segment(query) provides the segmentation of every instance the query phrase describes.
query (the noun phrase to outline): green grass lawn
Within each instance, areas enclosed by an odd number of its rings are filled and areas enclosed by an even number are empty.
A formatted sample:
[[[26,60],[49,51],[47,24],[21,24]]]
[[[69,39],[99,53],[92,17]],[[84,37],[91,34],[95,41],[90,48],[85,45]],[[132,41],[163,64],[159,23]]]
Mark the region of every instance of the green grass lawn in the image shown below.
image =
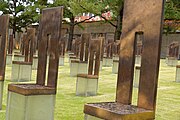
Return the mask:
[[[89,97],[81,97],[75,96],[76,81],[76,77],[70,77],[70,71],[69,66],[68,59],[66,56],[65,65],[66,66],[60,66],[59,68],[58,85],[58,89],[56,97],[55,116],[55,120],[83,120],[84,116],[83,111],[83,107],[85,103],[92,102],[110,101],[114,101],[115,100],[115,96],[116,84],[117,76],[116,74],[112,74],[112,67],[103,67],[103,69],[100,73],[99,84],[98,94],[97,96]],[[165,60],[161,60],[159,79],[159,84],[157,101],[156,120],[180,120],[180,83],[176,83],[175,80],[175,67],[169,67],[165,64]],[[7,97],[7,86],[10,82],[9,81],[11,78],[11,66],[7,66],[6,69],[6,79],[4,88],[3,109],[4,110],[0,110],[0,120],[5,120],[5,113]],[[134,105],[136,103],[137,93],[137,88],[134,88],[133,93],[133,101]],[[35,82],[36,76],[36,72],[34,69],[32,78]]]

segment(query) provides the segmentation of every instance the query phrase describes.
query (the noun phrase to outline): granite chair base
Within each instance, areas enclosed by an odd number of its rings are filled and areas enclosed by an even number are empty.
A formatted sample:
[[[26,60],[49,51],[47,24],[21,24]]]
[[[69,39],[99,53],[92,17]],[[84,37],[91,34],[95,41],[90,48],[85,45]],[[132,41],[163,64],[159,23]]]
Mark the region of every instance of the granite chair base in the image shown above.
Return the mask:
[[[98,77],[96,76],[82,74],[78,74],[76,84],[76,95],[79,96],[93,96],[97,95],[98,85]]]
[[[29,82],[31,80],[32,70],[32,64],[30,63],[21,62],[17,61],[13,61],[12,66],[11,81],[14,82]]]

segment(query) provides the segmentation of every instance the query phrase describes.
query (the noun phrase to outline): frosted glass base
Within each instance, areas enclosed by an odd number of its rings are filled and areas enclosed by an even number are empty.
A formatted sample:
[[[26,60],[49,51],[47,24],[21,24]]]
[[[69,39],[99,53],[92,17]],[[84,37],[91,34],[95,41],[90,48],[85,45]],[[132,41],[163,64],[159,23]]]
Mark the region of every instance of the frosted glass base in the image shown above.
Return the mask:
[[[79,96],[93,96],[97,95],[98,85],[98,78],[91,78],[77,77],[76,86],[76,95]]]
[[[106,67],[111,67],[113,62],[113,59],[111,58],[103,58],[103,66]]]
[[[8,94],[8,98],[6,112],[6,120],[54,120],[54,113],[55,99],[55,95],[38,95],[26,96],[12,92],[9,91]]]
[[[4,81],[0,81],[0,111],[2,109],[2,105],[3,97],[3,91]]]
[[[113,62],[112,73],[117,74],[118,72],[119,65],[119,61],[115,60]]]
[[[11,79],[12,82],[27,82],[31,80],[32,70],[32,65],[17,64],[12,64],[12,68]]]

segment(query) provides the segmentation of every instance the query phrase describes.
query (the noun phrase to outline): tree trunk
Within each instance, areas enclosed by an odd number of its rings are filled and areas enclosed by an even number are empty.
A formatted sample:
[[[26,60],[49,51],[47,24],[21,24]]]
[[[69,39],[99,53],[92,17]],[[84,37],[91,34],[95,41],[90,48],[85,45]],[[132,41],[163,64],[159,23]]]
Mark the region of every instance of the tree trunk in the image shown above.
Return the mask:
[[[70,51],[71,51],[72,47],[73,36],[74,32],[74,17],[73,17],[69,20],[71,21],[70,26],[69,37],[68,42],[68,46],[67,50]]]
[[[114,40],[115,41],[120,39],[122,26],[123,10],[123,7],[120,7],[119,9],[119,13],[117,17],[117,26],[115,31]]]
[[[117,26],[115,30],[114,41],[115,41],[120,39],[121,31],[121,27],[122,29],[121,25],[122,27],[121,22],[121,17],[122,16],[118,15],[117,20]]]

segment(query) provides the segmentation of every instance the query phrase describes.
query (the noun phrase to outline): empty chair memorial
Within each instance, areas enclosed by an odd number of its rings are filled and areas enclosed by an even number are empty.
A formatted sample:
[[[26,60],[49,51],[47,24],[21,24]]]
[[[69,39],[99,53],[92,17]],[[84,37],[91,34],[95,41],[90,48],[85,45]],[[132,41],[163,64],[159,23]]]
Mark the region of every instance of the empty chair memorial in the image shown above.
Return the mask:
[[[71,67],[71,60],[79,60],[80,47],[81,41],[80,37],[76,37],[78,38],[73,39],[72,44],[72,49],[73,50],[69,51],[68,55],[69,53],[69,62]]]
[[[42,18],[40,22],[41,30],[42,28],[42,33],[39,40],[39,44],[38,57],[39,55],[38,64],[37,77],[36,84],[9,84],[8,87],[8,96],[7,105],[6,120],[52,120],[54,119],[54,115],[55,99],[57,82],[58,70],[59,54],[59,50],[58,45],[60,37],[61,24],[63,15],[63,7],[54,7],[56,8],[51,8],[43,9],[42,12]],[[48,41],[50,42],[49,53],[49,61],[48,65],[47,64],[47,51]],[[47,65],[48,67],[48,71],[47,82],[46,79],[46,67]]]
[[[37,31],[36,29],[35,36],[33,44],[33,57],[32,70],[37,70],[38,62],[38,54],[37,56],[38,50],[38,43],[37,39],[38,41],[37,35]]]
[[[102,43],[102,39],[98,39],[96,40],[92,40],[90,41],[89,52],[89,59],[88,74],[79,74],[77,75],[76,88],[76,95],[81,96],[93,96],[97,94],[98,86],[99,71],[100,65],[101,51]],[[95,57],[95,61],[94,63],[94,59]]]
[[[10,34],[9,37],[8,45],[8,49],[6,59],[6,64],[8,65],[12,64],[13,48],[14,47],[13,44],[13,40],[14,38],[12,34]]]
[[[26,81],[30,81],[31,79],[32,68],[33,56],[33,48],[34,48],[33,46],[35,38],[35,29],[33,28],[28,28],[27,30],[27,34],[23,36],[25,36],[24,41],[24,54],[25,56],[24,61],[12,61],[12,68],[11,81],[17,82]]]
[[[24,33],[20,36],[22,36],[20,40],[21,40],[20,47],[20,51],[14,51],[13,60],[14,61],[24,61],[25,57],[24,55],[25,53],[25,46],[24,48],[25,44],[24,46],[25,43],[27,34],[25,33]]]
[[[179,43],[177,42],[173,42],[169,45],[168,50],[167,63],[168,66],[176,66],[178,62],[179,54]]]
[[[106,67],[111,67],[112,66],[113,58],[113,48],[114,40],[112,39],[108,39],[106,44],[105,45],[105,54],[104,52],[105,55],[103,59],[103,66]]]
[[[83,33],[81,37],[81,40],[79,44],[80,45],[79,47],[80,51],[79,55],[79,59],[77,59],[71,60],[70,69],[70,76],[77,76],[77,74],[87,74],[88,64],[88,54],[89,50],[88,52],[90,38],[90,34],[88,33]]]
[[[8,36],[7,38],[8,34],[9,20],[9,16],[7,15],[2,15],[4,16],[0,16],[0,57],[1,55],[0,60],[0,111],[2,108],[2,104],[3,94],[3,90],[5,75],[6,59],[6,45],[8,41]]]
[[[120,59],[118,75],[117,81],[116,98],[114,102],[87,103],[84,107],[85,119],[88,120],[102,119],[109,120],[151,120],[155,119],[156,100],[158,79],[159,68],[160,56],[160,51],[162,32],[163,11],[164,1],[162,0],[134,0],[132,3],[132,0],[124,0],[124,10],[122,27],[122,31],[120,49]],[[137,105],[132,105],[133,76],[134,72],[135,56],[135,50],[136,44],[135,39],[138,32],[143,32],[143,38],[144,36],[143,45],[143,49],[141,57],[141,66],[139,88],[137,101]]]
[[[176,82],[180,82],[180,65],[177,65],[176,68],[176,73],[175,80]]]
[[[112,73],[117,74],[118,73],[119,59],[119,54],[120,44],[120,40],[116,40],[116,42],[114,42],[113,49],[113,60]]]
[[[64,66],[65,52],[66,41],[66,37],[65,37],[61,38],[61,39],[59,43],[59,66]]]

